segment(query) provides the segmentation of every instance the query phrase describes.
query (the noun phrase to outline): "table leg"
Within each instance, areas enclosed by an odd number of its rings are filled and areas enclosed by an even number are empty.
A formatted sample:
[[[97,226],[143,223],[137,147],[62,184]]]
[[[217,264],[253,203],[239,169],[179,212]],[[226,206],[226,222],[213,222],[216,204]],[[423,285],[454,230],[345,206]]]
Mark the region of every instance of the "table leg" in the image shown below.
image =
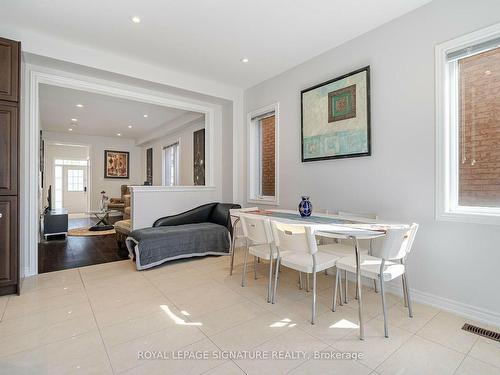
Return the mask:
[[[360,339],[364,341],[364,329],[362,313],[362,304],[361,281],[360,258],[360,257],[357,238],[353,238],[356,260],[356,273],[358,301],[359,324],[360,328]]]
[[[233,271],[234,260],[235,240],[235,232],[237,223],[241,220],[238,218],[240,217],[236,218],[232,226],[232,232],[231,245],[230,252],[231,250],[230,269],[230,276],[232,275]]]

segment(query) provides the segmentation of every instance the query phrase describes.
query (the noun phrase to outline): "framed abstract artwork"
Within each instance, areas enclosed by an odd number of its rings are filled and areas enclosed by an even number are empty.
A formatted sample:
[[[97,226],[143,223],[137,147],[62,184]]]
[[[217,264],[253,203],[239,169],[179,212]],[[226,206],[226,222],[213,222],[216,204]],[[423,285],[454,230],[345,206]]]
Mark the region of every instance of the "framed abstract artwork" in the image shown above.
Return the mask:
[[[370,67],[368,66],[301,91],[301,116],[302,158],[303,162],[352,157],[371,156],[370,115]]]
[[[129,179],[129,152],[123,151],[119,151],[105,150],[104,161],[104,178],[110,178]]]

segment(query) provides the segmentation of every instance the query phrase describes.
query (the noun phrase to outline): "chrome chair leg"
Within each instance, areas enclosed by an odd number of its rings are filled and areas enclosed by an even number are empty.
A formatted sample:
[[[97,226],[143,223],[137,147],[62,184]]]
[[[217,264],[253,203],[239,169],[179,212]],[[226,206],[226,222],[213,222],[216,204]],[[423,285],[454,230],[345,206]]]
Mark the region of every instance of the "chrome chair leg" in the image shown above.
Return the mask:
[[[384,286],[383,273],[380,276],[380,292],[382,300],[383,313],[384,319],[384,333],[386,338],[388,338],[389,337],[388,332],[388,325],[387,318],[386,303]]]
[[[240,220],[238,216],[233,224],[232,228],[231,245],[231,249],[230,270],[230,276],[231,276],[233,272],[234,262],[234,256],[236,236],[235,234],[236,229],[236,225],[239,221]]]
[[[408,300],[406,284],[406,279],[403,273],[402,278],[403,296],[404,302],[404,306],[407,307],[408,307]],[[404,265],[404,260],[402,259],[401,258],[400,263]]]
[[[243,268],[242,279],[241,286],[244,287],[246,286],[246,276],[247,266],[248,252],[248,247],[246,247],[245,250],[245,254]]]
[[[373,239],[370,239],[369,244],[369,255],[373,255]],[[374,288],[375,293],[378,293],[378,289],[377,280],[373,278]]]
[[[299,272],[299,290],[302,290],[303,289],[303,285],[302,274],[299,270],[298,274]]]
[[[233,235],[231,238],[231,243],[230,247],[231,251],[230,266],[230,277],[233,273],[234,264],[235,248],[235,238]]]
[[[344,303],[347,304],[348,287],[347,272],[348,271],[344,270]]]
[[[405,288],[406,290],[406,294],[408,307],[409,317],[413,319],[412,304],[410,293],[410,289],[408,284],[408,280],[406,272],[403,275]]]
[[[333,294],[332,311],[334,312],[336,311],[336,307],[337,291],[339,288],[339,273],[337,268],[336,267],[335,276],[335,283],[333,287]],[[342,296],[341,299],[342,301]]]
[[[305,274],[306,280],[306,292],[308,293],[310,290],[310,283],[309,274],[307,273]]]
[[[406,282],[404,277],[402,274],[402,283],[403,293],[404,307],[408,307],[408,302],[406,290]]]
[[[342,283],[342,277],[341,272],[339,269],[338,271],[335,272],[338,272],[338,279],[339,297],[339,305],[342,306],[343,306],[343,299],[344,299]],[[337,270],[337,268],[335,269]]]
[[[254,256],[254,280],[257,280],[257,257]]]
[[[315,325],[316,313],[316,287],[317,279],[315,270],[313,270],[313,288],[312,290],[313,294],[312,311],[312,315],[311,324]],[[306,275],[309,276],[309,274]]]
[[[278,281],[278,276],[279,272],[275,272],[275,276],[273,293],[272,298],[272,304],[275,304],[276,300],[277,287]],[[278,256],[277,258],[275,267],[278,269],[279,269],[280,263],[280,257]]]
[[[272,250],[271,253],[269,267],[269,272],[268,289],[267,302],[270,303],[271,301],[271,292],[272,286],[273,268],[273,263]]]

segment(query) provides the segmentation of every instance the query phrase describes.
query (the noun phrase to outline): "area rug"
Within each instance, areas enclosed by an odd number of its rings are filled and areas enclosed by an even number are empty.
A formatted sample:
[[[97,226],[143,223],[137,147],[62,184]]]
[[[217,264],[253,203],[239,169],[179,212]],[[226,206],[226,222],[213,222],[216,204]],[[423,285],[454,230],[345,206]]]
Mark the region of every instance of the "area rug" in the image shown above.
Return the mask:
[[[85,228],[80,228],[70,229],[68,232],[68,236],[97,236],[112,235],[116,233],[114,229],[103,231],[90,231],[88,228],[84,227]]]

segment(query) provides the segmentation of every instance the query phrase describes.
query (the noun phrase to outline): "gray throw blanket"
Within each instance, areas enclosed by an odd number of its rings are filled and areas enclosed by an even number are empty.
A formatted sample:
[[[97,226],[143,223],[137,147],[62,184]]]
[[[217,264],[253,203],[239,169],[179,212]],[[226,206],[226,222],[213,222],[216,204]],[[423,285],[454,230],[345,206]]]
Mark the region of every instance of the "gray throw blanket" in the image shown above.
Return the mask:
[[[140,229],[132,231],[126,241],[127,247],[131,255],[135,255],[136,262],[136,266],[138,270],[150,268],[170,260],[196,256],[213,255],[226,255],[229,253],[230,243],[229,231],[223,226],[206,222],[208,223],[191,224],[172,226],[164,226]]]

